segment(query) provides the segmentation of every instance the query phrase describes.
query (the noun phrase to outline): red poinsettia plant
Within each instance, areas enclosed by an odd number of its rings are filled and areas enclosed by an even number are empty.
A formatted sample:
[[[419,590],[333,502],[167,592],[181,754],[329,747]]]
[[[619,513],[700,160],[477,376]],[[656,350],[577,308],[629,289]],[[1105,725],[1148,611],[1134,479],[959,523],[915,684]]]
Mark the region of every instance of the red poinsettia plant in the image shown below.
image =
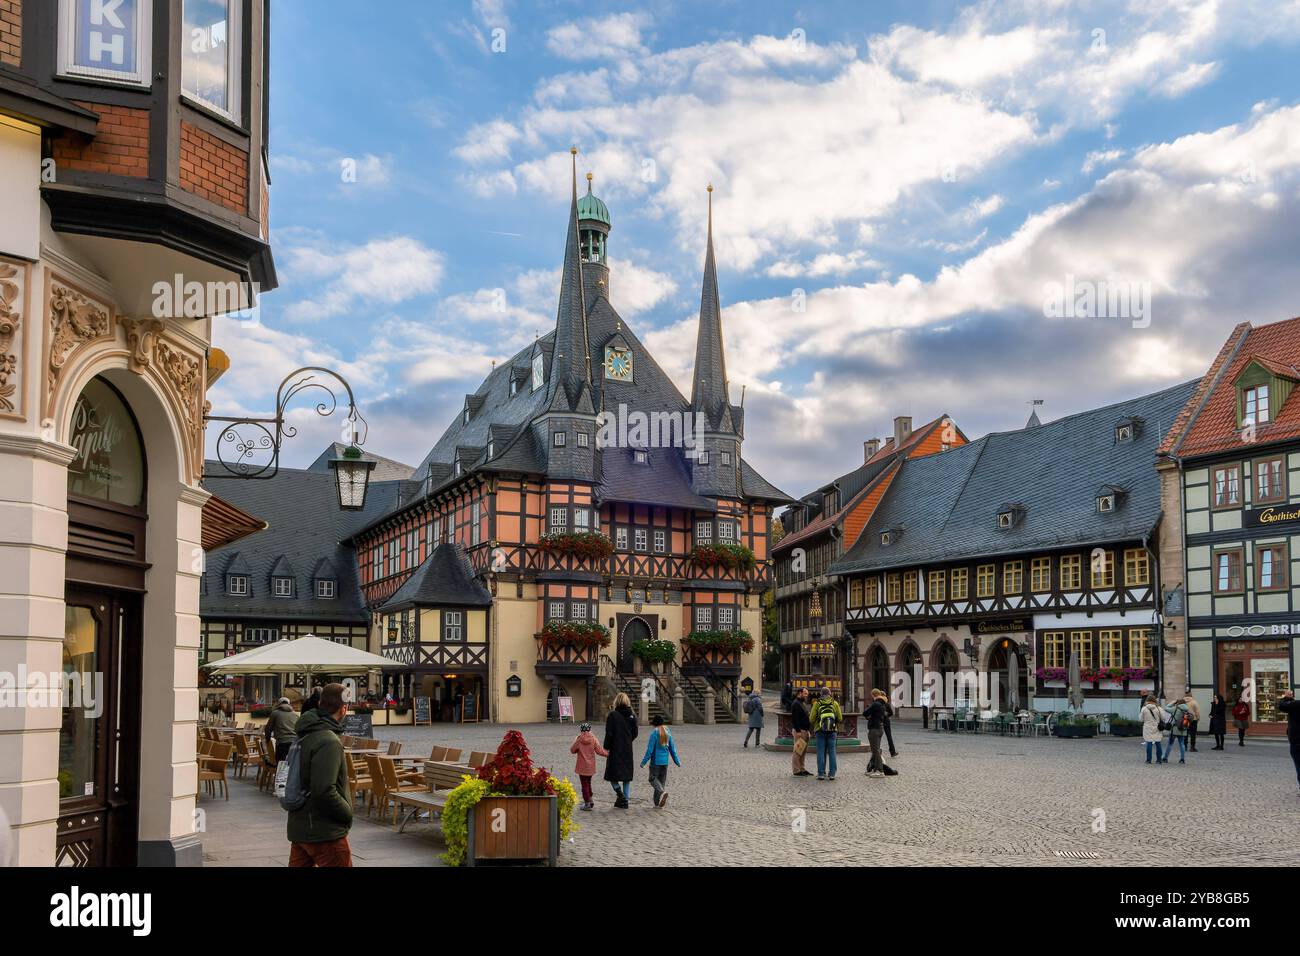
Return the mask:
[[[494,794],[522,796],[535,796],[554,795],[555,791],[549,771],[545,768],[533,766],[529,749],[521,732],[511,729],[506,733],[493,758],[479,768],[478,777],[489,784]]]

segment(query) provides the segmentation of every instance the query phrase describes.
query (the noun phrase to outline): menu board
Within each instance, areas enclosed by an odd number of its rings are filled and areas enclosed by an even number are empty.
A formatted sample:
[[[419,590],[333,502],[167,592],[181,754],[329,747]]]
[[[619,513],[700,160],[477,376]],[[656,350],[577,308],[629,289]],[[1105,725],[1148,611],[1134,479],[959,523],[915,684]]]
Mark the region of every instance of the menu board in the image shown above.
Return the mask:
[[[342,733],[353,737],[368,738],[373,738],[373,722],[371,713],[349,713],[344,716],[341,728]]]
[[[557,698],[559,721],[563,723],[566,719],[572,722],[574,719],[574,710],[572,697],[562,696]]]
[[[416,697],[414,700],[414,725],[431,724],[431,700],[427,697]]]

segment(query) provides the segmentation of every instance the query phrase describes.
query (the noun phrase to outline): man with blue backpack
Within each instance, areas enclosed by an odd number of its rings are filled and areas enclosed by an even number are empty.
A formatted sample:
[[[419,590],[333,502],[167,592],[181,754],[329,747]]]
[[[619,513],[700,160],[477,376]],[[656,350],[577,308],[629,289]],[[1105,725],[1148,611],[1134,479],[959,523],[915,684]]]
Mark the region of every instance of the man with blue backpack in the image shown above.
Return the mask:
[[[287,834],[291,844],[289,867],[352,867],[348,837],[353,817],[352,803],[340,734],[342,721],[346,713],[343,684],[333,683],[323,687],[317,708],[302,715],[295,726],[296,741],[290,749],[282,805],[288,812]]]

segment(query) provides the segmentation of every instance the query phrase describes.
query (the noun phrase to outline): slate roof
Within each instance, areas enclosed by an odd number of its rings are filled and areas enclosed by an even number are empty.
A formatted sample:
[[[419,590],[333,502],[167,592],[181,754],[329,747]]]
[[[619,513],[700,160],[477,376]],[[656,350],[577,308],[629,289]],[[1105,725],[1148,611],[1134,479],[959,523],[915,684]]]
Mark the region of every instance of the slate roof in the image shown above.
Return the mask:
[[[667,477],[668,487],[653,490],[641,480],[645,473],[631,474],[606,450],[587,458],[570,443],[563,449],[552,448],[537,419],[548,413],[567,418],[617,412],[620,404],[635,412],[685,414],[694,409],[604,294],[585,300],[578,241],[577,208],[572,200],[567,227],[555,328],[493,370],[471,395],[416,469],[413,478],[422,483],[422,494],[432,493],[477,471],[516,472],[593,480],[609,495],[622,500],[636,487],[646,496],[636,500],[715,510],[717,504],[691,487],[691,471],[681,449],[662,450],[679,458],[677,469],[667,469],[665,460],[657,461],[650,473]],[[708,369],[706,394],[700,396],[710,419],[739,434],[743,428],[743,410],[726,402],[726,380],[715,268],[710,242],[701,301],[699,356]],[[746,497],[782,503],[792,500],[742,460],[738,492]],[[606,380],[603,373],[605,346],[613,341],[633,351],[633,381]],[[533,359],[542,355],[547,378],[543,387],[533,390],[531,376]],[[470,409],[469,421],[464,420],[463,409]]]
[[[455,606],[486,607],[492,605],[491,593],[474,575],[467,559],[460,547],[453,543],[443,543],[437,547],[388,600],[378,608],[378,613],[386,613],[414,606]]]
[[[416,468],[395,460],[374,454],[362,448],[362,459],[376,461],[376,466],[371,473],[371,481],[384,481],[413,478]],[[329,463],[331,459],[340,459],[348,446],[336,441],[323,451],[307,470],[333,473]]]
[[[889,489],[855,546],[829,569],[835,574],[1136,539],[1152,531],[1161,516],[1159,484],[1154,455],[1162,436],[1195,389],[1197,382],[1188,382],[1152,394],[1077,414],[1032,428],[992,434],[944,453],[904,460]],[[1097,513],[1096,496],[1104,486],[1117,486],[1127,492],[1115,511],[1105,514]],[[1142,424],[1132,442],[1116,442],[1115,425],[1126,419],[1141,419]],[[1021,519],[1011,529],[998,528],[997,514],[1013,502],[1024,509]],[[881,546],[882,531],[901,530],[896,543]]]
[[[208,554],[200,594],[200,616],[207,618],[271,618],[363,624],[369,620],[358,585],[355,554],[341,542],[366,524],[395,508],[404,481],[370,482],[365,511],[344,511],[338,507],[336,480],[332,471],[281,468],[276,478],[265,480],[206,478],[204,487],[240,508],[263,517],[268,528]],[[273,598],[272,573],[290,573],[296,581],[293,598]],[[248,574],[250,595],[243,597],[226,595],[226,574]],[[335,599],[320,599],[315,596],[315,579],[320,571],[337,580]]]
[[[1235,327],[1161,445],[1161,451],[1185,458],[1231,451],[1241,447],[1242,439],[1237,417],[1237,395],[1234,382],[1251,362],[1256,362],[1276,376],[1292,379],[1300,378],[1300,317],[1256,327],[1244,322]],[[1300,401],[1293,392],[1273,420],[1256,426],[1252,448],[1300,437]]]
[[[690,477],[679,450],[674,448],[643,448],[648,460],[644,464],[634,461],[635,450],[628,448],[610,448],[602,453],[603,470],[601,482],[596,491],[597,500],[645,504],[716,512],[716,502],[695,493],[691,487]]]
[[[942,415],[912,431],[899,450],[895,450],[893,437],[888,438],[883,446],[862,465],[805,496],[795,507],[807,507],[811,518],[805,526],[784,536],[773,548],[774,553],[801,541],[805,541],[838,524],[847,514],[890,468],[901,454],[905,455],[945,421],[951,419],[946,415]],[[839,488],[841,508],[832,513],[824,513],[826,492],[835,487]]]

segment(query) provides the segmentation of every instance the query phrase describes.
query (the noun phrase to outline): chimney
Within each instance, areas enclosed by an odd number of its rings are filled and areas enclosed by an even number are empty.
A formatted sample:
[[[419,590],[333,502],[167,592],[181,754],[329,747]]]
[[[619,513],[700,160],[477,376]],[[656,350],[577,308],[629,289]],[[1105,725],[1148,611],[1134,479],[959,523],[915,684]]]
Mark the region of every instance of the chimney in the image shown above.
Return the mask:
[[[864,441],[864,464],[878,453],[880,445],[880,438],[872,438]]]
[[[910,435],[912,431],[912,420],[910,416],[899,416],[894,419],[894,429],[895,451],[899,450]]]

